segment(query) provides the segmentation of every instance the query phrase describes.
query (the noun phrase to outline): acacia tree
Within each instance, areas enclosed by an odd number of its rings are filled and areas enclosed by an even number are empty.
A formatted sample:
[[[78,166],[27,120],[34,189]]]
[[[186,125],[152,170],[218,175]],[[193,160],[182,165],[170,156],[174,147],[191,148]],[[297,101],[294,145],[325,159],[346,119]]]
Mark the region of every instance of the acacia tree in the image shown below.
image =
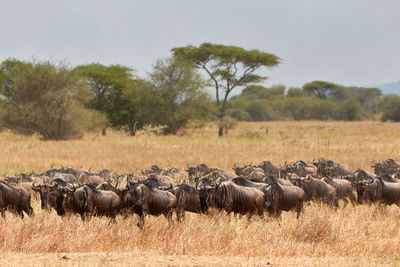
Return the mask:
[[[246,86],[252,83],[260,83],[268,77],[257,73],[257,71],[264,67],[272,67],[280,64],[280,58],[275,55],[257,50],[246,50],[242,48],[234,46],[229,46],[207,43],[202,43],[199,47],[191,46],[173,48],[172,51],[174,56],[178,58],[191,61],[196,68],[204,70],[209,77],[211,82],[215,88],[215,92],[217,111],[216,116],[219,122],[219,136],[223,136],[223,120],[226,114],[226,103],[231,92],[236,88]]]

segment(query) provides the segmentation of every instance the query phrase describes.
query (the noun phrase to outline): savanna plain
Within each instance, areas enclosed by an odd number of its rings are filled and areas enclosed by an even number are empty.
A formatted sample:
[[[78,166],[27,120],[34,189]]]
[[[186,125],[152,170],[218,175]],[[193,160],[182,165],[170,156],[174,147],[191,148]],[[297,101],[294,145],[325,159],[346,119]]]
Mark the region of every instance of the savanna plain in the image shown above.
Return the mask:
[[[280,222],[275,219],[254,217],[250,220],[222,214],[211,216],[186,213],[185,222],[169,224],[165,218],[148,216],[143,231],[136,226],[138,216],[132,216],[126,219],[117,216],[117,224],[110,226],[108,218],[94,218],[83,223],[79,217],[61,218],[54,211],[50,213],[40,210],[40,201],[36,193],[32,193],[33,217],[20,218],[10,213],[6,213],[6,219],[0,219],[0,266],[80,266],[84,265],[139,266],[167,265],[171,266],[252,265],[311,265],[400,265],[400,209],[396,206],[387,207],[384,212],[374,206],[361,205],[342,207],[336,210],[317,203],[306,204],[304,214],[298,221],[294,212],[284,212]],[[189,129],[176,136],[157,136],[150,131],[139,131],[135,138],[116,131],[109,131],[106,136],[96,133],[87,133],[82,140],[62,141],[43,141],[36,137],[27,137],[4,131],[0,133],[0,174],[11,174],[34,171],[38,173],[54,167],[69,166],[90,168],[94,171],[107,169],[120,173],[136,173],[153,165],[184,170],[187,165],[197,165],[201,163],[231,171],[234,164],[257,164],[264,160],[282,163],[302,160],[310,162],[321,157],[346,164],[354,171],[359,168],[372,172],[372,162],[392,158],[400,161],[400,123],[362,122],[331,122],[308,121],[304,122],[275,122],[241,123],[222,138],[217,138],[217,127],[211,124],[201,129]]]

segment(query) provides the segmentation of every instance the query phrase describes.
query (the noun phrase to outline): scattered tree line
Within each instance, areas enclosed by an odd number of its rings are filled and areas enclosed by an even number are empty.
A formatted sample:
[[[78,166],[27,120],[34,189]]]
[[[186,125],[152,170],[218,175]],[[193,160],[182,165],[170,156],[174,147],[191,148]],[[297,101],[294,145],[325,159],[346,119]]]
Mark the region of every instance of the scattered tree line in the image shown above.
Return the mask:
[[[101,130],[104,135],[109,127],[127,131],[133,136],[137,130],[147,126],[160,127],[163,134],[176,134],[180,129],[202,125],[206,121],[215,121],[219,127],[218,135],[223,136],[224,128],[228,128],[236,121],[295,120],[351,120],[376,119],[400,121],[400,95],[384,95],[376,88],[347,87],[324,81],[315,81],[306,84],[301,88],[289,88],[279,85],[268,88],[256,84],[268,78],[262,71],[280,64],[280,58],[272,54],[257,50],[246,50],[239,47],[205,43],[198,47],[190,46],[173,48],[171,58],[157,60],[147,78],[138,77],[132,68],[120,65],[107,66],[97,63],[71,67],[64,63],[44,61],[25,62],[10,58],[0,63],[0,120],[1,126],[22,134],[38,134],[47,140],[62,140],[81,137],[84,132],[91,130]],[[240,95],[230,96],[234,89],[243,89]],[[210,94],[210,87],[214,93]]]

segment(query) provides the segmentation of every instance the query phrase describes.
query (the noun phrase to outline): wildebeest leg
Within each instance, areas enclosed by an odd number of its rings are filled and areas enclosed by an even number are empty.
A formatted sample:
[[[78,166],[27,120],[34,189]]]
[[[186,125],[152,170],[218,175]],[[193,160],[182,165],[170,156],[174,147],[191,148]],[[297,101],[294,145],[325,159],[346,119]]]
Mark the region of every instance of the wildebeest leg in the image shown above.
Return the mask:
[[[344,203],[344,207],[346,207],[347,206],[349,202],[346,197],[341,198],[343,199]]]
[[[170,225],[173,225],[172,214],[173,216],[173,210],[168,210],[168,211],[164,213],[164,215],[168,221]]]
[[[180,210],[176,210],[176,214],[178,223],[181,222],[183,222],[185,218],[185,212],[186,211],[182,210],[178,209]]]
[[[137,226],[142,230],[144,226],[145,221],[145,217],[146,213],[142,211],[138,214],[140,216],[138,221]]]
[[[304,210],[303,203],[302,203],[298,205],[297,204],[296,209],[297,214],[296,218],[299,219],[299,218],[303,213],[304,215]]]
[[[350,192],[349,194],[349,198],[352,205],[354,207],[356,202],[356,198],[354,194],[352,193],[354,192]]]
[[[111,219],[109,223],[109,225],[114,224],[116,224],[116,217],[118,213],[118,210],[117,209],[115,210],[108,216],[112,218]]]
[[[18,208],[17,213],[21,218],[22,220],[24,217],[24,215],[22,210],[20,208],[19,210]]]

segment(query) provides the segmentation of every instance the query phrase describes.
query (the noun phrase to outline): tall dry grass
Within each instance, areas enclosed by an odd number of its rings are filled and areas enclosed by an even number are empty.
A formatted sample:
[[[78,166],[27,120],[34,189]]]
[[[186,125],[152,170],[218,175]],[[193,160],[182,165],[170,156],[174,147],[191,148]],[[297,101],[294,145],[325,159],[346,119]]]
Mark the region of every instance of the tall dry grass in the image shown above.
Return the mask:
[[[281,222],[267,218],[238,218],[221,214],[211,217],[187,213],[185,223],[169,225],[164,217],[147,217],[143,232],[136,227],[137,217],[125,219],[118,217],[116,225],[109,226],[107,218],[93,218],[87,222],[82,222],[79,217],[60,218],[54,212],[48,213],[41,210],[39,200],[34,197],[33,204],[36,216],[22,220],[8,212],[6,220],[0,220],[0,253],[7,253],[132,253],[136,255],[149,252],[160,257],[172,255],[185,255],[193,257],[238,257],[287,258],[291,259],[348,257],[395,258],[400,254],[400,211],[397,206],[389,207],[385,213],[373,206],[350,206],[336,211],[316,203],[305,207],[305,215],[297,221],[294,213],[284,213]],[[200,130],[187,131],[186,136],[156,136],[142,131],[137,137],[123,136],[118,132],[111,132],[106,136],[88,134],[81,140],[53,142],[44,142],[35,137],[26,137],[4,132],[0,133],[0,173],[14,174],[18,172],[43,171],[53,166],[67,165],[97,169],[107,168],[119,172],[135,172],[155,164],[164,167],[176,167],[183,170],[188,164],[206,163],[229,171],[234,164],[257,163],[267,159],[276,162],[290,162],[301,159],[308,161],[322,157],[348,164],[351,169],[363,168],[371,171],[371,161],[392,157],[398,160],[400,124],[371,122],[316,122],[288,122],[242,123],[224,138],[216,138],[216,128],[212,125]],[[269,127],[269,134],[265,136],[265,127]]]

